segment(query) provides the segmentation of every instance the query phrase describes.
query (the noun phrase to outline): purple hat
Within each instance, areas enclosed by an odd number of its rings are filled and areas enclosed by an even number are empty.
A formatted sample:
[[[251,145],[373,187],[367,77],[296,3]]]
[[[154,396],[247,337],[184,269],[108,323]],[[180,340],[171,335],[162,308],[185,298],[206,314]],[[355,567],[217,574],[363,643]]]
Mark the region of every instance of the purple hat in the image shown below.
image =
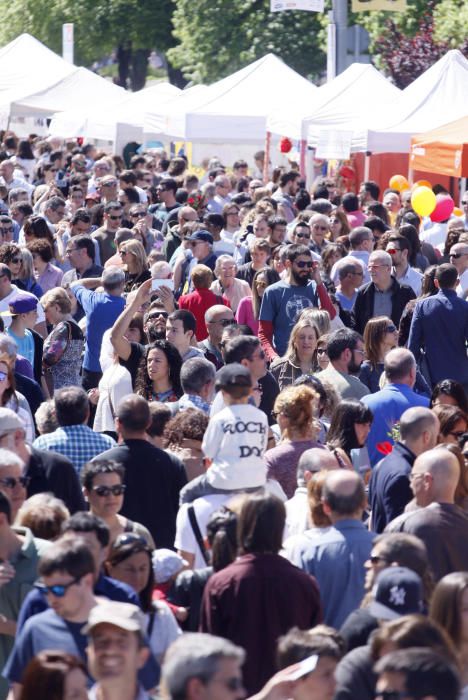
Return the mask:
[[[38,301],[34,295],[25,293],[18,293],[9,303],[9,311],[2,312],[2,315],[14,316],[19,314],[28,313],[37,309]]]

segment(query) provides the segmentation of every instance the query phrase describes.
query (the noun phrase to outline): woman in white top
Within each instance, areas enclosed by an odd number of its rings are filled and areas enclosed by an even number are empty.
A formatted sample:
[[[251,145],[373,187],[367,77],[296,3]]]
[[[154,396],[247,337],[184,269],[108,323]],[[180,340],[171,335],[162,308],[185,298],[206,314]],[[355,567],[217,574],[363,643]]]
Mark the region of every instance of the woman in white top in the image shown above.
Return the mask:
[[[97,404],[93,428],[94,432],[105,432],[115,438],[115,418],[116,410],[122,398],[133,392],[131,375],[127,369],[119,364],[118,356],[114,351],[110,341],[110,329],[104,333],[101,348],[100,363],[103,370],[103,374],[97,389],[93,389],[89,394],[90,401]]]

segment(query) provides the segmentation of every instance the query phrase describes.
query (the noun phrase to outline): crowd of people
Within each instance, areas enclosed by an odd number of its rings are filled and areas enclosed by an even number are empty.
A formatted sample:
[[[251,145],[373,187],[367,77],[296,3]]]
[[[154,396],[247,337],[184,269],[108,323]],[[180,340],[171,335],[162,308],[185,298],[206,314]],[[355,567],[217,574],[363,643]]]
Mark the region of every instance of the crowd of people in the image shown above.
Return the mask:
[[[264,152],[255,153],[252,164],[239,159],[229,168],[213,157],[196,175],[183,156],[169,157],[161,148],[126,154],[127,161],[86,144],[3,133],[0,154],[0,696],[12,700],[140,700],[157,695],[174,700],[400,700],[455,700],[468,698],[468,355],[468,194],[461,198],[462,214],[434,224],[411,209],[411,190],[382,189],[373,181],[362,182],[358,193],[341,190],[341,182],[323,175],[309,189],[294,164],[273,170],[264,182]]]

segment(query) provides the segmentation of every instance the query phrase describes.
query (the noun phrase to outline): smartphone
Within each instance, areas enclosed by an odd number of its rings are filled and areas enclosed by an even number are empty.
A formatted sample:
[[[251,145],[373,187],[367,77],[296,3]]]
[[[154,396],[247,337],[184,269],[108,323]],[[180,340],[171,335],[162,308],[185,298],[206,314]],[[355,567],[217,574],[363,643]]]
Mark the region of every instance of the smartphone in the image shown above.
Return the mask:
[[[168,288],[172,291],[174,291],[174,281],[171,279],[153,279],[152,282],[152,291],[154,291],[158,289],[163,286]]]
[[[319,659],[319,655],[312,655],[299,663],[297,668],[289,675],[289,680],[297,680],[306,675],[314,671],[317,665]]]

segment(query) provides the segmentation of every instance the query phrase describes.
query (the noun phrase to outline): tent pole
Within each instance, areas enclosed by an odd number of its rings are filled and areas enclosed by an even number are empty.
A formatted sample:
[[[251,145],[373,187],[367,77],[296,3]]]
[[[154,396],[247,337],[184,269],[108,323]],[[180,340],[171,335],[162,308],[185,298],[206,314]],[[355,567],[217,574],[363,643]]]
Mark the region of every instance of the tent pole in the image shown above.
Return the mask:
[[[263,176],[263,180],[266,185],[269,180],[269,164],[270,160],[271,138],[271,132],[266,130],[265,145],[265,154],[264,159]]]
[[[307,143],[305,139],[300,140],[300,174],[302,179],[306,179],[306,159]]]
[[[411,185],[413,184],[414,176],[414,171],[410,164],[408,168],[408,181],[410,184]]]
[[[366,151],[365,157],[364,174],[364,179],[365,181],[369,180],[370,170],[370,159],[371,153],[370,151]]]

